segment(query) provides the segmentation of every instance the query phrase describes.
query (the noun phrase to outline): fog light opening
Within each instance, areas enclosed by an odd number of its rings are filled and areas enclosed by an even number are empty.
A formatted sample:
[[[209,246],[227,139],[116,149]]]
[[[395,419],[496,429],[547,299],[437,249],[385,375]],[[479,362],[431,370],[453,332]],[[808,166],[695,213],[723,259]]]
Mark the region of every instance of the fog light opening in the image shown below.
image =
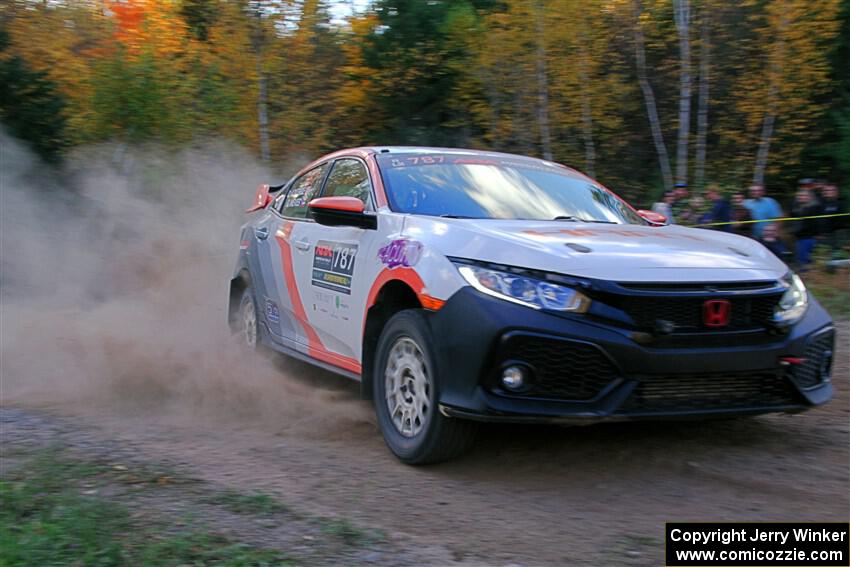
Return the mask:
[[[519,365],[511,365],[504,368],[501,375],[501,384],[506,389],[514,392],[523,390],[529,382],[530,378],[528,369]]]
[[[819,372],[822,384],[831,381],[831,371],[833,355],[832,351],[826,351],[822,354],[820,367]]]

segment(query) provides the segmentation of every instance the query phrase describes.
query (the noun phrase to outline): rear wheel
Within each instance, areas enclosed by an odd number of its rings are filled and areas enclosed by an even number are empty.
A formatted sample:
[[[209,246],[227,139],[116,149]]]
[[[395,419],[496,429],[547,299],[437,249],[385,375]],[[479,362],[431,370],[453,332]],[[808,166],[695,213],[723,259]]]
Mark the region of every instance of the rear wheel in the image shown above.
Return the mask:
[[[238,316],[238,336],[241,342],[250,349],[256,350],[258,347],[258,341],[259,335],[257,309],[252,290],[249,285],[243,292],[240,304]]]
[[[436,363],[431,350],[430,330],[421,310],[406,310],[398,313],[389,320],[379,338],[373,383],[373,397],[379,425],[388,447],[402,461],[411,464],[424,464],[448,460],[466,451],[474,442],[475,424],[447,417],[440,413],[437,404],[439,389]]]

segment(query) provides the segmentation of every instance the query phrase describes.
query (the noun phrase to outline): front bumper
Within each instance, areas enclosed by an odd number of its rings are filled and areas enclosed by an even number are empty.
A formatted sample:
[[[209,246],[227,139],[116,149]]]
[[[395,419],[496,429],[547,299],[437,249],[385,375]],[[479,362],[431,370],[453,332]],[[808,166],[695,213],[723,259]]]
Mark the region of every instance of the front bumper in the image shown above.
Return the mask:
[[[804,318],[783,334],[761,341],[740,341],[744,346],[661,348],[639,343],[634,331],[582,315],[560,315],[530,309],[481,294],[468,286],[456,293],[431,319],[440,382],[439,409],[446,415],[486,421],[592,422],[605,420],[683,418],[754,414],[770,412],[798,412],[826,402],[834,391],[825,371],[830,369],[835,332],[830,317],[813,298]],[[504,365],[517,362],[527,365],[535,378],[527,392],[515,393],[501,389],[498,377]],[[706,336],[706,344],[717,344],[716,337]]]

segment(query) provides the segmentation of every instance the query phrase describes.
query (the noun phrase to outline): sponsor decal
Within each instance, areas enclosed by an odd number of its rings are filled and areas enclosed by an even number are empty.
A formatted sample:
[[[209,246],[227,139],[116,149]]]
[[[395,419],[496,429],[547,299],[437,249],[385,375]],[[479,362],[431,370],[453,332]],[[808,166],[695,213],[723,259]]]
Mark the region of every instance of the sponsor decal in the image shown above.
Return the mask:
[[[421,243],[417,241],[405,239],[396,239],[381,247],[378,252],[378,258],[390,269],[398,267],[411,267],[417,264],[421,256],[423,247]]]
[[[390,163],[391,167],[395,168],[419,165],[430,165],[441,164],[445,162],[445,156],[441,155],[423,155],[421,156],[414,156],[406,158],[393,158]]]
[[[345,301],[344,296],[336,295],[335,298],[334,308],[329,313],[330,317],[337,320],[347,321],[351,320],[347,314],[350,308],[349,304]]]
[[[531,159],[506,159],[493,156],[457,155],[447,154],[429,154],[406,157],[393,158],[386,162],[382,162],[382,167],[399,168],[445,164],[466,165],[478,165],[517,168],[531,170],[551,172],[552,170],[561,171],[565,169],[569,169],[555,163]]]
[[[358,247],[358,245],[326,241],[320,241],[315,245],[312,274],[312,285],[345,294],[350,294],[353,273]]]
[[[316,289],[314,292],[314,297],[317,302],[324,304],[329,304],[333,302],[335,297],[339,297],[334,294]]]
[[[267,299],[266,301],[265,308],[266,318],[269,323],[278,323],[280,315],[278,305],[274,302]]]

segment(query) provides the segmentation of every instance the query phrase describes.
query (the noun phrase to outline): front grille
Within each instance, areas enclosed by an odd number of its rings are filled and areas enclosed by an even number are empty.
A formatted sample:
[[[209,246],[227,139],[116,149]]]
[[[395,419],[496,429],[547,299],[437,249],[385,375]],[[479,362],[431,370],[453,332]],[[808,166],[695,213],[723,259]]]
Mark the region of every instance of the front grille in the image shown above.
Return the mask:
[[[824,362],[832,363],[831,357],[834,347],[834,331],[830,330],[817,336],[807,345],[804,356],[805,361],[801,364],[794,367],[792,371],[794,380],[800,388],[812,388],[821,384],[823,380],[822,371],[822,366]],[[824,356],[829,356],[831,360],[825,361]]]
[[[771,372],[764,373],[717,373],[697,374],[649,375],[641,377],[637,386],[630,397],[620,409],[620,413],[632,413],[721,409],[764,408],[797,404],[795,390],[785,377]]]
[[[499,354],[502,361],[520,361],[530,366],[534,374],[530,389],[519,394],[510,394],[531,397],[567,400],[588,400],[593,398],[618,377],[618,372],[613,364],[598,347],[587,343],[533,335],[518,334],[509,336]],[[494,374],[498,385],[498,368]]]
[[[654,330],[658,321],[666,321],[673,324],[676,331],[692,331],[707,330],[703,323],[703,306],[706,300],[721,298],[716,296],[689,297],[651,296],[612,296],[609,302],[627,313],[638,327],[645,330]],[[768,326],[781,295],[777,294],[746,297],[734,297],[724,298],[731,302],[730,322],[727,326],[710,330],[715,332],[760,329]]]

